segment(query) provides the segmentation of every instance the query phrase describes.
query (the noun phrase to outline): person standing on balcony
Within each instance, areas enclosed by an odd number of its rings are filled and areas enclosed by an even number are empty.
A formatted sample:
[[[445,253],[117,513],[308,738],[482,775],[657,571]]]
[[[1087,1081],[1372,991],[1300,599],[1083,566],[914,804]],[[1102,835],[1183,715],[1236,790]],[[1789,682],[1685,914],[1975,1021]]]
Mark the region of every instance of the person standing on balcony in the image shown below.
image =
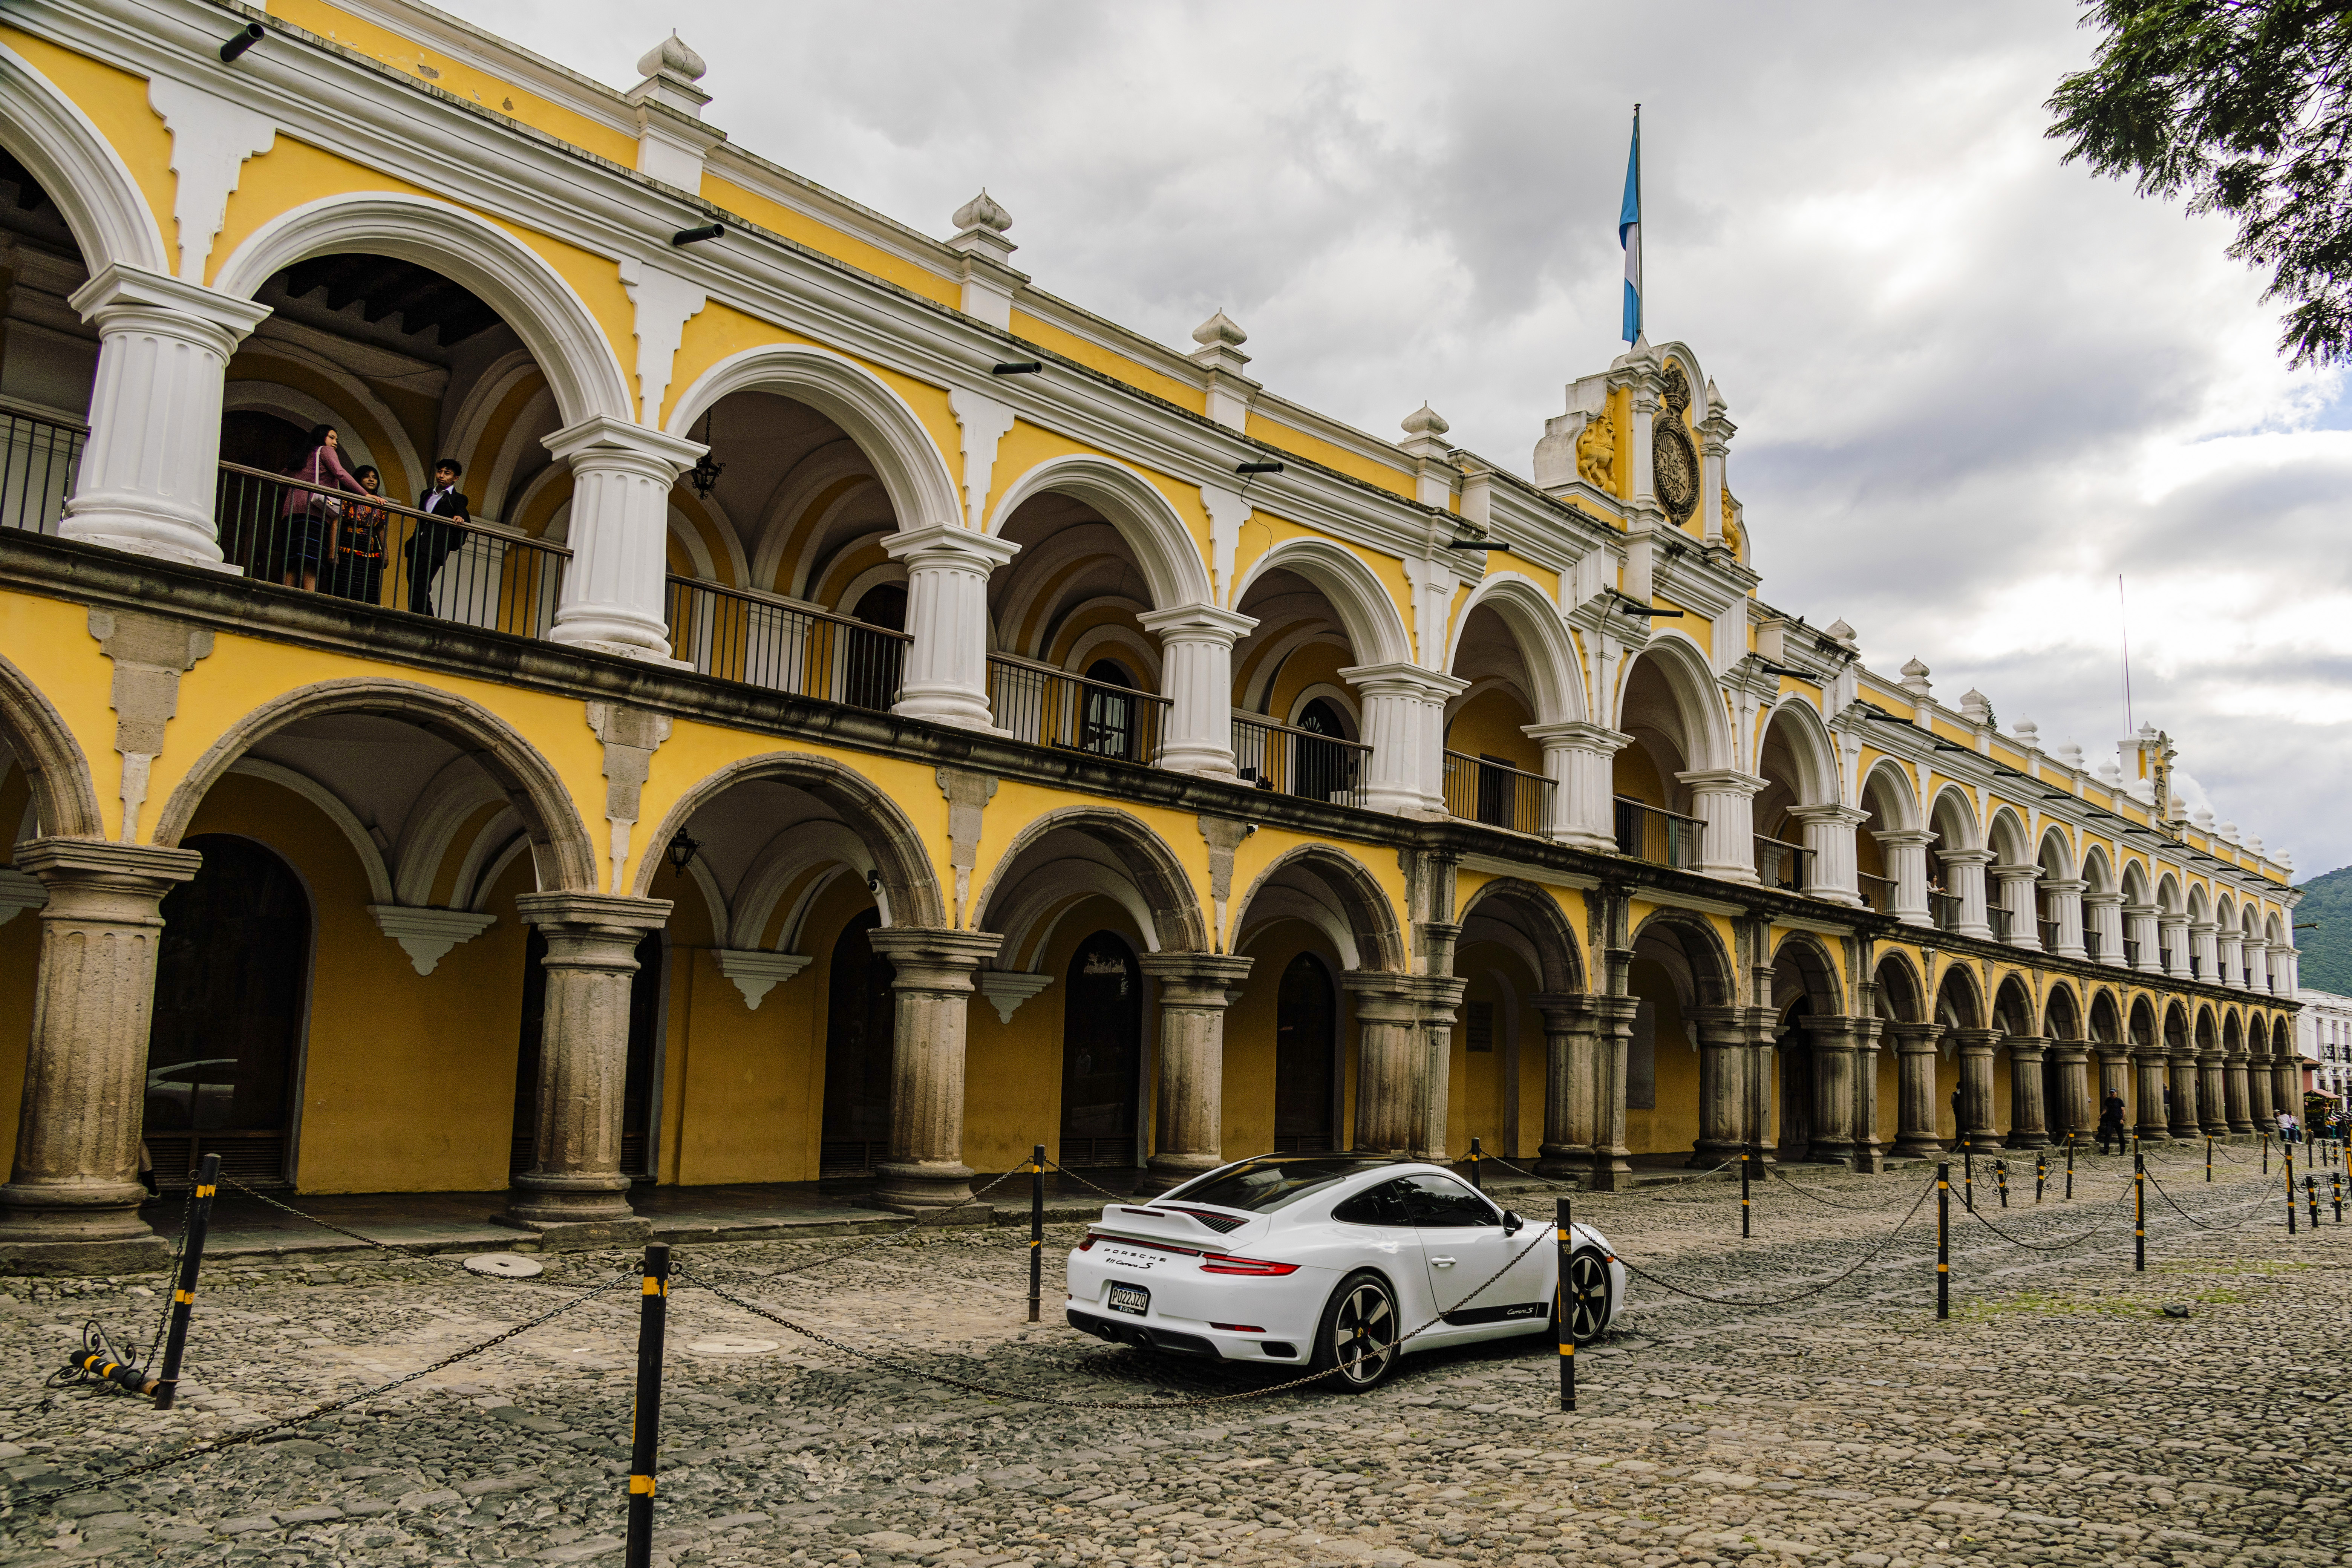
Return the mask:
[[[408,564],[408,596],[404,607],[420,615],[435,615],[432,598],[433,584],[447,557],[464,542],[465,531],[457,526],[418,520],[415,534],[404,548]],[[457,488],[463,468],[456,458],[446,456],[436,464],[432,485],[419,499],[418,509],[436,517],[450,519],[453,523],[470,522],[470,500]]]
[[[322,488],[327,486],[355,494],[365,494],[358,479],[344,467],[339,450],[339,433],[331,426],[315,426],[307,438],[307,455],[289,471],[289,477],[321,489],[289,488],[281,512],[280,583],[315,592],[322,563],[334,558],[345,502]]]
[[[373,605],[379,602],[385,543],[391,515],[389,509],[355,500],[345,504],[330,593],[360,603]],[[364,465],[354,470],[354,477],[368,496],[381,494],[381,475],[373,465]]]

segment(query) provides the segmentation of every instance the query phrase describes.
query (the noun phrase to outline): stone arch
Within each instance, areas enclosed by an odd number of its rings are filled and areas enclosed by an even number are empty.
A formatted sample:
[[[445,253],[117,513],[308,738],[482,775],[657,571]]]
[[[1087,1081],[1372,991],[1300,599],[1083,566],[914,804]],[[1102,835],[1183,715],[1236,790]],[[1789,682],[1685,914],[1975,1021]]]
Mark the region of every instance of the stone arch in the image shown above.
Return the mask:
[[[1523,947],[1548,994],[1567,994],[1583,992],[1585,968],[1578,942],[1557,900],[1535,884],[1513,878],[1499,878],[1483,884],[1464,904],[1459,917],[1467,933],[1474,917],[1502,926],[1519,940],[1512,945]]]
[[[1948,851],[1968,851],[1984,847],[1978,825],[1974,804],[1965,790],[1957,784],[1948,784],[1937,789],[1927,812],[1929,824],[1938,835],[1937,849]]]
[[[2087,1016],[2087,1038],[2097,1043],[2115,1044],[2123,1042],[2122,1016],[2116,993],[2112,987],[2101,984],[2093,992]]]
[[[1918,969],[1907,952],[1896,949],[1882,955],[1874,973],[1874,986],[1878,1001],[1875,1016],[1891,1022],[1916,1023],[1926,1022],[1925,993]]]
[[[1234,907],[1233,925],[1236,949],[1248,927],[1248,915],[1262,896],[1297,873],[1322,884],[1355,951],[1355,971],[1402,973],[1408,968],[1405,944],[1389,899],[1370,872],[1350,855],[1326,845],[1307,845],[1287,851],[1261,870]]]
[[[1363,666],[1412,662],[1412,639],[1390,591],[1361,559],[1334,542],[1312,538],[1294,538],[1284,542],[1255,562],[1236,586],[1230,603],[1240,605],[1254,584],[1269,571],[1286,570],[1303,579],[1323,595],[1338,616],[1357,661]]]
[[[681,796],[646,841],[650,846],[667,846],[696,813],[737,784],[755,781],[783,783],[831,808],[856,834],[874,861],[872,868],[887,900],[887,925],[938,930],[948,926],[947,907],[922,838],[897,802],[877,785],[837,762],[803,752],[780,752],[742,759],[705,777]],[[657,851],[639,856],[630,891],[645,897],[663,858]]]
[[[2291,1033],[2287,1021],[2284,1016],[2273,1019],[2272,1026],[2272,1050],[2273,1058],[2291,1058],[2293,1054]]]
[[[246,239],[221,267],[213,287],[237,298],[251,299],[277,272],[311,257],[350,250],[391,257],[434,269],[475,292],[520,336],[547,377],[566,426],[600,416],[634,425],[636,404],[612,345],[580,296],[548,263],[506,231],[454,205],[417,196],[377,192],[326,196],[279,215]]]
[[[2082,860],[2082,877],[2088,885],[2086,891],[2100,894],[2112,893],[2119,890],[2113,867],[2105,849],[2095,843],[2086,850]]]
[[[2012,1036],[2031,1036],[2034,1031],[2038,1014],[2028,988],[2017,974],[2011,973],[2003,977],[1996,989],[1991,1016],[1994,1024],[2003,1034]]]
[[[2043,1001],[2042,1033],[2047,1038],[2070,1041],[2084,1039],[2083,1013],[2072,983],[2062,980],[2053,984]]]
[[[1635,672],[1646,663],[1662,677],[1681,724],[1685,764],[1694,772],[1731,766],[1733,758],[1729,721],[1706,652],[1686,634],[1670,631],[1654,634],[1641,653],[1623,660],[1612,705],[1616,728],[1623,729],[1630,721],[1622,707]]]
[[[1988,821],[1985,847],[1993,850],[2000,863],[2007,865],[2029,865],[2034,863],[2021,816],[2011,807],[2003,805],[1995,809]]]
[[[1211,952],[1213,940],[1191,881],[1181,862],[1157,833],[1132,814],[1108,807],[1083,806],[1048,812],[1025,826],[998,858],[986,885],[973,903],[972,930],[985,929],[1000,888],[1028,849],[1054,832],[1067,831],[1087,837],[1110,852],[1129,875],[1151,918],[1148,930],[1156,932],[1159,952]]]
[[[1918,829],[1923,824],[1917,795],[1909,773],[1894,758],[1883,757],[1874,763],[1863,779],[1858,795],[1863,805],[1879,817],[1882,831],[1910,831]]]
[[[684,438],[705,411],[732,393],[752,391],[771,392],[814,408],[842,428],[863,451],[881,480],[901,531],[961,523],[963,514],[958,487],[929,430],[906,401],[879,378],[840,353],[805,344],[769,344],[739,352],[709,367],[679,395],[664,429]]]
[[[1799,994],[1808,1002],[1810,1015],[1817,1018],[1843,1016],[1847,1012],[1837,958],[1820,937],[1809,931],[1792,931],[1785,932],[1774,951],[1775,985],[1774,1005],[1777,1011],[1791,1005]],[[1783,994],[1783,985],[1795,988]]]
[[[2157,1041],[2157,1016],[2154,1008],[2146,996],[2134,997],[2128,1015],[2128,1044],[2144,1048],[2152,1048]]]
[[[1531,579],[1516,573],[1491,574],[1476,586],[1454,620],[1444,668],[1454,670],[1472,613],[1483,606],[1492,610],[1518,644],[1534,689],[1537,722],[1547,724],[1585,720],[1588,710],[1580,661],[1556,605]]]
[[[1790,694],[1772,706],[1760,721],[1758,742],[1759,762],[1775,728],[1785,723],[1790,742],[1789,751],[1796,764],[1798,805],[1806,806],[1839,804],[1843,794],[1835,744],[1818,710],[1803,697]]]
[[[2226,1009],[2222,1016],[2221,1036],[2221,1048],[2226,1055],[2235,1058],[2245,1055],[2245,1037],[2239,1011],[2234,1005]]]
[[[2210,1004],[2200,1004],[2195,1013],[2193,1039],[2196,1049],[2202,1054],[2217,1049],[2219,1038],[2214,1010]]]
[[[302,687],[265,703],[234,723],[202,755],[173,792],[158,818],[152,841],[161,847],[176,847],[205,795],[253,745],[290,724],[335,714],[364,714],[410,724],[458,749],[498,783],[527,826],[541,890],[597,891],[596,856],[569,792],[547,760],[503,719],[474,702],[416,682],[355,677]]]
[[[161,226],[127,164],[86,114],[16,50],[0,45],[0,127],[12,128],[5,143],[58,206],[93,278],[113,264],[168,275],[176,274]]]
[[[1020,505],[1035,496],[1055,491],[1085,501],[1113,525],[1132,552],[1143,573],[1155,609],[1213,603],[1213,590],[1193,534],[1165,496],[1140,474],[1127,466],[1092,454],[1071,454],[1051,458],[1022,474],[998,502],[985,531],[999,535]]]
[[[1948,1027],[1972,1029],[1981,1026],[1980,1022],[1986,1016],[1981,990],[1975,973],[1965,965],[1957,963],[1947,966],[1937,986],[1937,1021]]]
[[[2193,883],[2189,886],[2186,912],[2191,923],[2203,923],[2210,918],[2210,910],[2205,887],[2200,883]]]
[[[1698,913],[1676,909],[1660,909],[1646,916],[1631,935],[1629,946],[1639,950],[1645,937],[1678,951],[1685,971],[1677,978],[1686,982],[1690,992],[1689,1006],[1712,1008],[1732,1006],[1738,998],[1731,957],[1719,932]]]
[[[2126,904],[2145,907],[2153,901],[2146,863],[2137,858],[2128,858],[2124,863],[2120,879],[2120,886]]]
[[[2074,878],[2076,863],[2071,837],[2059,826],[2052,825],[2043,831],[2036,855],[2036,863],[2042,867],[2046,878],[2070,880]]]
[[[2185,909],[2179,879],[2169,870],[2165,870],[2158,879],[2156,888],[2156,901],[2161,912],[2168,917],[2182,917]]]
[[[50,701],[15,664],[0,657],[0,737],[26,773],[40,834],[50,837],[102,840],[107,835],[88,759],[65,720]]]

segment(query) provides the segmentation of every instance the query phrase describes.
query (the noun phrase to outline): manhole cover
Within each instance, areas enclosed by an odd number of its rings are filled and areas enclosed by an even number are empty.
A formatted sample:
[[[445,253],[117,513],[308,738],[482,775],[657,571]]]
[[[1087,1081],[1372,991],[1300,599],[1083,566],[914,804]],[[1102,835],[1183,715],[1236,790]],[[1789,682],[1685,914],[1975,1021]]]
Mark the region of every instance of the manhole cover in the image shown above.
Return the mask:
[[[518,1279],[536,1277],[543,1272],[543,1265],[530,1258],[510,1253],[490,1253],[473,1256],[465,1259],[464,1267],[473,1272],[486,1277]]]
[[[743,1356],[761,1354],[779,1350],[779,1342],[740,1336],[722,1335],[692,1342],[688,1348],[695,1353],[718,1356]]]

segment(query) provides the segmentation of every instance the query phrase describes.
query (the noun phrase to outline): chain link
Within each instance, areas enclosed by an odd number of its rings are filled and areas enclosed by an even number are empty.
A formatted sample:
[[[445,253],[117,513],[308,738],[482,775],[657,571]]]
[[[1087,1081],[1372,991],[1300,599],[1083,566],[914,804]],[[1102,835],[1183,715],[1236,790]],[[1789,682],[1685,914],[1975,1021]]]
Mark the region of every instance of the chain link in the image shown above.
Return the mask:
[[[421,1252],[409,1247],[370,1237],[303,1211],[250,1187],[222,1173],[218,1178],[218,1183],[272,1207],[369,1247],[435,1267],[465,1274],[471,1278],[497,1278],[476,1275],[459,1261]]]
[[[2067,1250],[2107,1231],[2111,1223],[2121,1218],[2121,1205],[2131,1194],[2127,1186],[2124,1192],[2109,1202],[2108,1206],[2117,1212],[2108,1219],[2104,1219],[2091,1228],[2068,1240],[2053,1244],[2034,1242],[2011,1235],[1990,1220],[1979,1209],[1963,1205],[1967,1212],[2004,1241],[2036,1251],[2053,1253]]]
[[[1860,1270],[1893,1244],[1915,1217],[1936,1185],[1932,1180],[1925,1185],[1907,1214],[1895,1228],[1843,1272],[1788,1296],[1759,1300],[1738,1300],[1710,1296],[1681,1288],[1647,1272],[1622,1257],[1612,1256],[1612,1260],[1622,1264],[1631,1273],[1651,1284],[1680,1296],[1717,1305],[1748,1308],[1780,1306],[1826,1291]]]
[[[2264,1223],[2263,1216],[2255,1214],[2245,1220],[2225,1225],[2210,1225],[2191,1215],[2178,1203],[2150,1172],[2147,1173],[2147,1182],[2156,1188],[2158,1194],[2180,1216],[2198,1228],[2210,1232],[2224,1233],[2248,1228],[2252,1225]],[[2270,1194],[2264,1192],[2252,1198],[2235,1204],[2215,1206],[2221,1210],[2251,1207],[2270,1202]],[[2301,1200],[2300,1195],[2289,1189],[2289,1206]]]
[[[937,1221],[927,1222],[919,1216],[898,1230],[884,1233],[856,1246],[829,1253],[754,1277],[737,1275],[738,1279],[745,1282],[801,1273],[834,1264],[899,1240],[918,1230],[929,1227],[936,1228]],[[926,1214],[948,1214],[978,1205],[981,1198],[1010,1178],[1031,1169],[1025,1163],[998,1175],[975,1191],[972,1197],[959,1204]]]

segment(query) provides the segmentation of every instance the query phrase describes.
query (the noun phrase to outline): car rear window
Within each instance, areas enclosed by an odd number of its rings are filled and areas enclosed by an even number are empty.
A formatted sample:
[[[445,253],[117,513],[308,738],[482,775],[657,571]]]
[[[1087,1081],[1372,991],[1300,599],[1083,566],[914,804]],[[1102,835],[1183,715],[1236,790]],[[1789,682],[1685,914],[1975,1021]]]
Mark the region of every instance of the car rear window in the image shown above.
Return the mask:
[[[1322,1156],[1267,1160],[1212,1174],[1162,1196],[1161,1204],[1179,1199],[1250,1212],[1271,1213],[1365,1170],[1388,1163],[1384,1161],[1344,1157]]]

